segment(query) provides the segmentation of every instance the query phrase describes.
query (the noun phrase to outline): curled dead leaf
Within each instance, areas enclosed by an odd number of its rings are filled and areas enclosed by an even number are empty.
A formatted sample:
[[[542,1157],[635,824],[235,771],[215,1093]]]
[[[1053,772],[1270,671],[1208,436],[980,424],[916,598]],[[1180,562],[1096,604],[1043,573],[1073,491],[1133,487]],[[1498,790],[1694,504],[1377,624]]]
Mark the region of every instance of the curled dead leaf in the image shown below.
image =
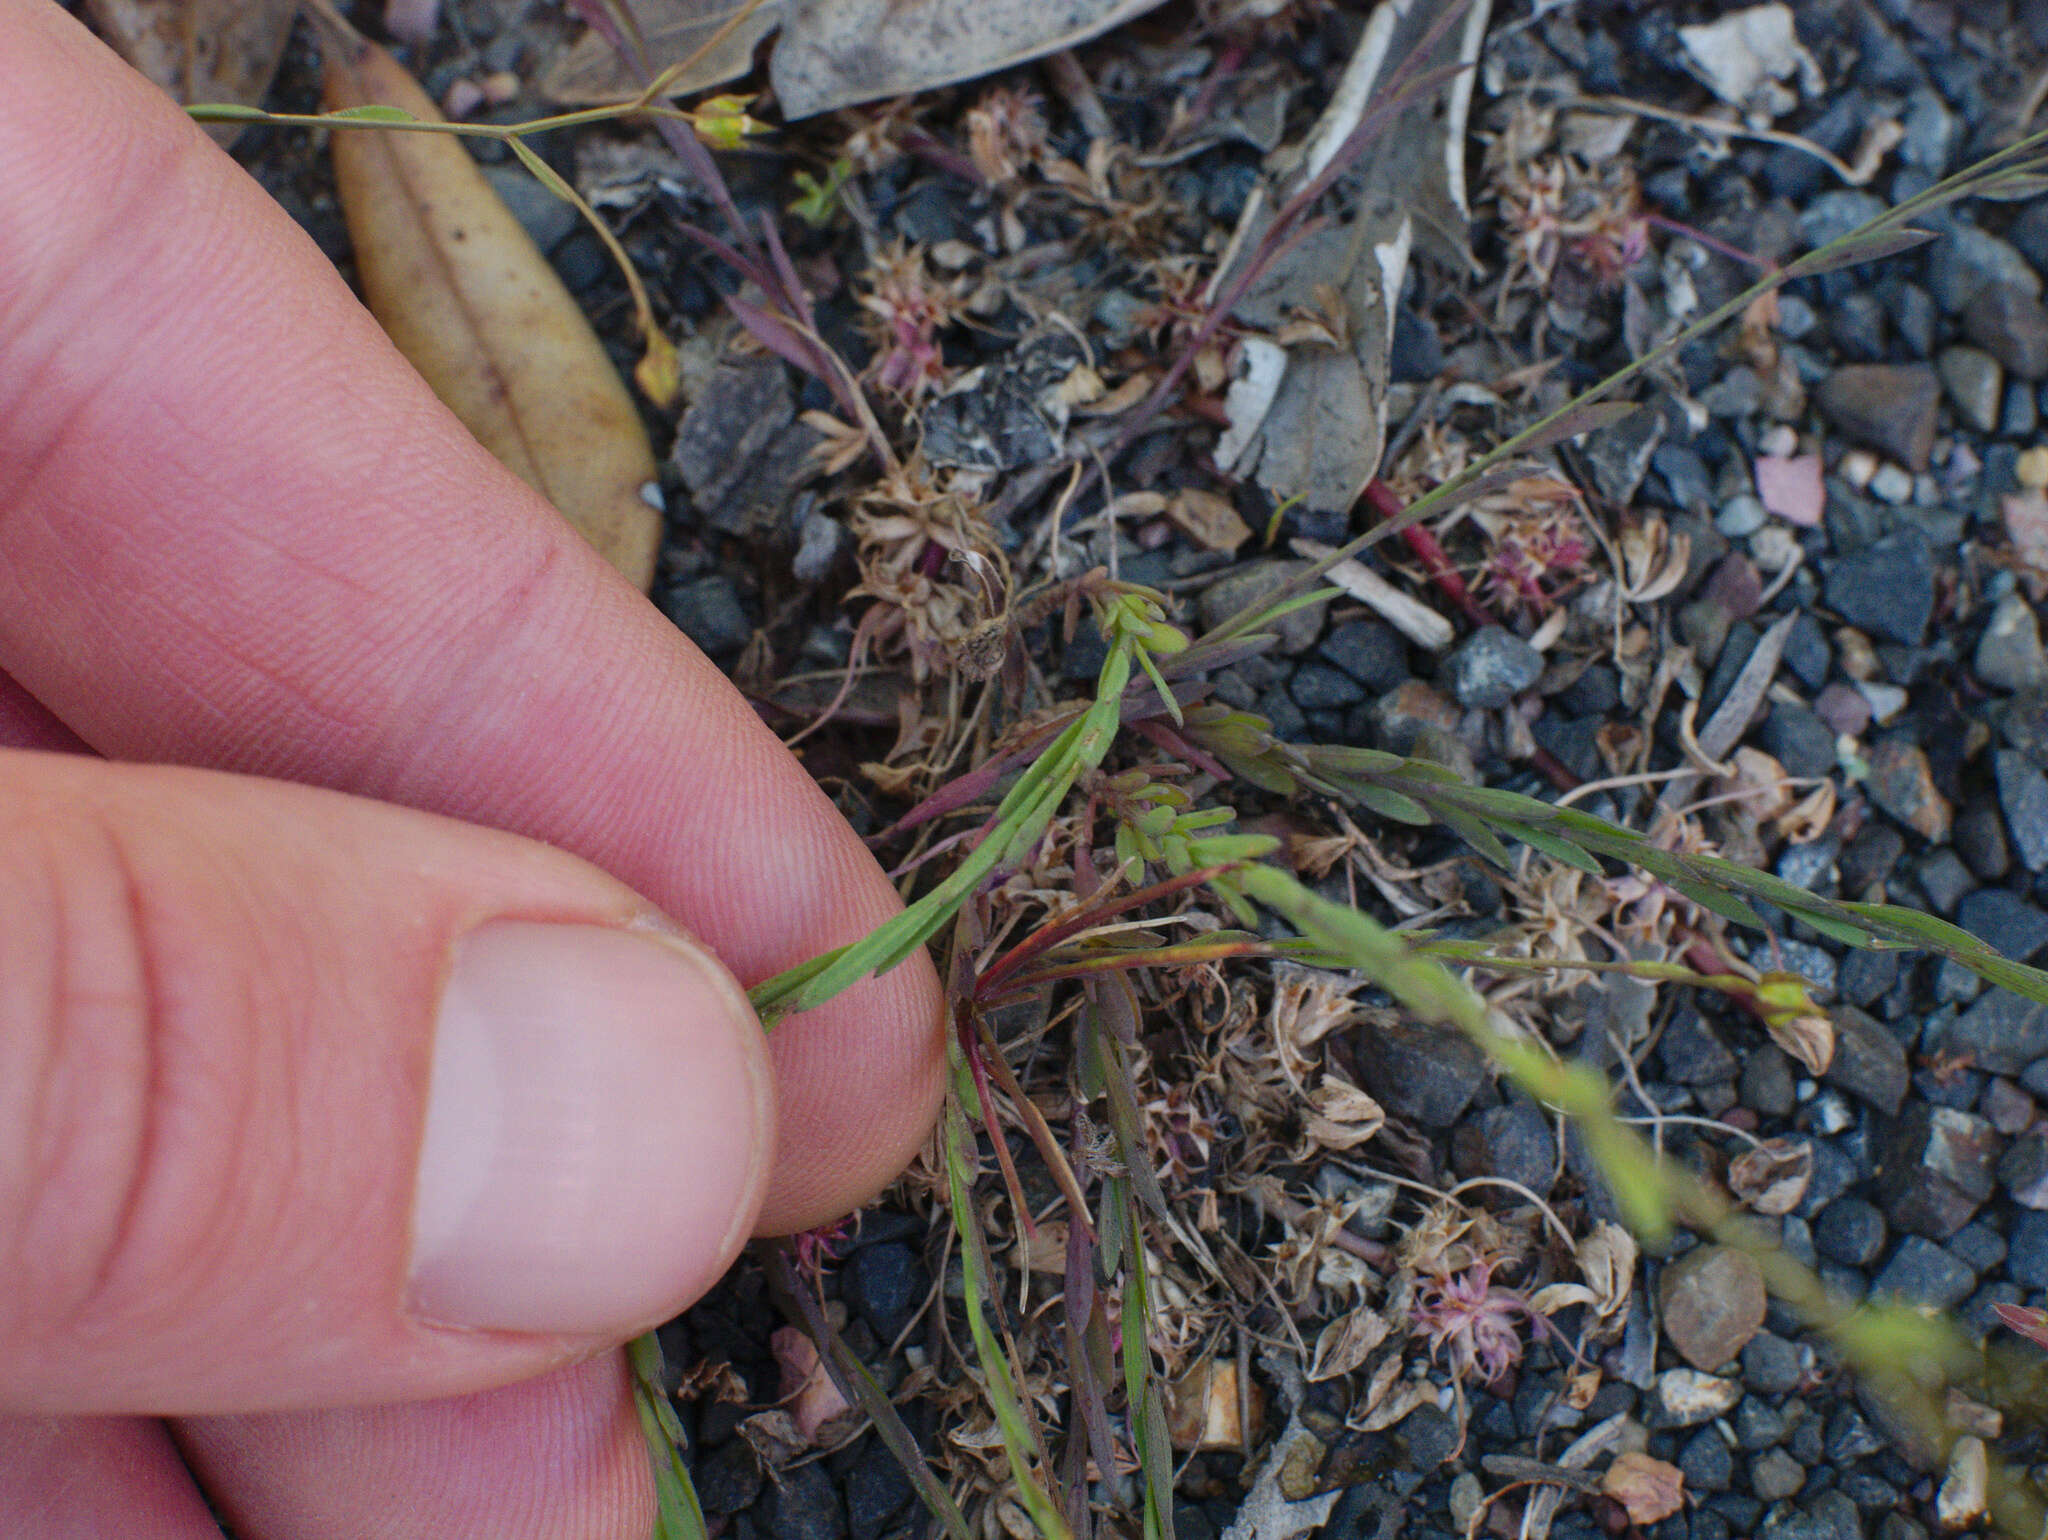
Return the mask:
[[[1325,1075],[1321,1083],[1309,1096],[1312,1112],[1305,1121],[1305,1130],[1311,1140],[1327,1149],[1339,1151],[1353,1149],[1372,1140],[1385,1124],[1384,1110],[1376,1100],[1361,1089],[1334,1075]]]
[[[1679,1511],[1683,1502],[1683,1474],[1677,1467],[1639,1451],[1626,1451],[1616,1457],[1602,1477],[1601,1488],[1604,1494],[1621,1504],[1633,1525],[1646,1526],[1658,1523]]]
[[[1590,1337],[1608,1337],[1624,1326],[1631,1298],[1638,1251],[1634,1238],[1623,1227],[1601,1220],[1575,1248],[1575,1260],[1583,1282],[1561,1282],[1546,1286],[1531,1297],[1531,1308],[1546,1315],[1571,1306],[1584,1306],[1591,1312],[1586,1334]]]
[[[1734,1195],[1755,1213],[1778,1217],[1792,1211],[1802,1201],[1810,1184],[1813,1167],[1813,1155],[1811,1143],[1777,1136],[1749,1149],[1729,1163],[1728,1184]]]
[[[1797,974],[1776,970],[1764,973],[1756,988],[1755,999],[1770,1038],[1815,1076],[1825,1074],[1835,1054],[1836,1036],[1832,1022],[1812,999],[1808,982]]]
[[[1652,514],[1641,523],[1624,528],[1617,537],[1623,564],[1622,595],[1631,603],[1646,604],[1670,595],[1685,579],[1690,557],[1690,536],[1671,529],[1664,520]]]
[[[336,130],[331,140],[337,183],[367,303],[394,342],[477,439],[511,470],[546,497],[600,554],[644,592],[652,579],[662,520],[641,492],[658,475],[646,434],[631,397],[576,302],[457,139],[439,133]],[[409,74],[385,51],[361,40],[329,39],[323,100],[330,110],[371,105],[395,106],[424,121],[437,121],[440,113]]]
[[[1175,494],[1165,509],[1166,517],[1185,532],[1202,548],[1209,551],[1235,552],[1253,533],[1229,498],[1199,488],[1187,488]]]
[[[1390,1334],[1390,1324],[1377,1311],[1361,1306],[1328,1324],[1319,1336],[1308,1378],[1312,1383],[1331,1379],[1356,1370]]]

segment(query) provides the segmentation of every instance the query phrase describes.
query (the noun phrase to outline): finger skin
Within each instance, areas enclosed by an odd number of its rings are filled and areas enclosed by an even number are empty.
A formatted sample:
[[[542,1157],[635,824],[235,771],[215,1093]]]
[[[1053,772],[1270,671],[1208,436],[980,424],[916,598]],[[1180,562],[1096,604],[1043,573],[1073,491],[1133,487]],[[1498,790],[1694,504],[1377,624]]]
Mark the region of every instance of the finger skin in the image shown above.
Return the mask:
[[[0,100],[0,666],[87,744],[110,757],[216,766],[341,788],[545,839],[603,866],[682,921],[749,983],[857,938],[897,909],[896,895],[834,809],[723,678],[525,487],[480,450],[392,350],[308,240],[195,128],[45,0],[0,0],[0,29],[12,54]],[[928,1131],[943,1081],[936,978],[923,955],[775,1033],[784,1151],[761,1218],[767,1231],[815,1226],[868,1197],[900,1170]]]
[[[137,1419],[0,1417],[0,1534],[27,1540],[98,1540],[117,1535],[126,1540],[220,1540],[220,1533],[162,1424]]]
[[[76,756],[0,751],[0,1278],[0,1405],[16,1411],[184,1413],[336,1405],[458,1393],[515,1380],[593,1354],[675,1312],[717,1279],[746,1238],[772,1155],[772,1070],[751,1022],[677,1014],[674,1059],[619,1093],[620,1115],[651,1129],[664,1108],[694,1105],[662,1138],[677,1147],[673,1215],[621,1211],[604,1231],[638,1261],[658,1247],[670,1288],[645,1319],[600,1336],[453,1330],[415,1318],[408,1297],[415,1192],[438,1004],[459,942],[496,920],[626,928],[661,924],[637,895],[579,859],[516,837],[317,789],[185,769],[115,765]],[[693,1087],[720,1088],[708,1107]]]
[[[390,1408],[307,1414],[185,1420],[176,1426],[178,1443],[241,1540],[448,1540],[452,1537],[515,1536],[537,1540],[645,1540],[653,1527],[654,1503],[648,1452],[631,1401],[622,1355],[613,1355],[484,1395]]]

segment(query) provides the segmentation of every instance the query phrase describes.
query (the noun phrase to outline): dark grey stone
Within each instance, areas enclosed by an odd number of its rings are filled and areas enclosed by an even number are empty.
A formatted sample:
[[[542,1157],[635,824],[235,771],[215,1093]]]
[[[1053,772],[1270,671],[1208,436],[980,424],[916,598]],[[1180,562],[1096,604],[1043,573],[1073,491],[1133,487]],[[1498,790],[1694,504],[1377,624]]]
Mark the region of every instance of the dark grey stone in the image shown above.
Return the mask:
[[[1684,1476],[1686,1489],[1704,1494],[1726,1490],[1732,1481],[1734,1472],[1733,1455],[1717,1428],[1710,1424],[1697,1430],[1680,1448],[1675,1462]]]
[[[777,1481],[767,1486],[757,1510],[762,1528],[779,1540],[842,1540],[846,1533],[846,1515],[832,1479],[822,1463],[792,1465],[781,1472]]]
[[[1894,1298],[1939,1309],[1948,1309],[1964,1300],[1976,1286],[1976,1275],[1965,1263],[1934,1242],[1916,1234],[1904,1237],[1872,1284],[1872,1295]]]
[[[2004,1143],[1985,1119],[1968,1112],[1914,1101],[1886,1128],[1877,1157],[1878,1183],[1888,1217],[1898,1227],[1939,1241],[1950,1237],[1972,1217],[1990,1195],[1995,1183],[1995,1168]]]
[[[915,1493],[900,1462],[879,1439],[871,1439],[860,1459],[848,1474],[845,1490],[851,1540],[878,1540]]]
[[[1996,432],[2002,406],[2005,370],[1997,357],[1982,348],[1957,346],[1943,349],[1936,359],[1936,365],[1958,416],[1967,427],[1986,435]]]
[[[1910,1078],[1904,1047],[1888,1027],[1852,1004],[1835,1009],[1836,1051],[1824,1078],[1889,1116],[1897,1113],[1910,1085]]]
[[[1844,958],[1838,973],[1838,990],[1842,999],[1857,1007],[1869,1007],[1892,988],[1900,973],[1900,955],[1896,952],[1879,952],[1852,950]]]
[[[1995,1074],[2018,1075],[2048,1052],[2048,1008],[2002,989],[1993,989],[1952,1020],[1929,1031],[1926,1049],[1954,1056],[1968,1055],[1973,1066]]]
[[[1904,283],[1894,287],[1887,297],[1888,310],[1901,340],[1911,356],[1925,358],[1933,352],[1940,322],[1939,309],[1926,289],[1916,284]]]
[[[2027,1290],[2048,1289],[2048,1211],[2030,1210],[2020,1216],[2010,1230],[2005,1268],[2010,1279]]]
[[[2000,804],[2012,845],[2027,870],[2038,873],[2048,869],[2048,778],[2026,755],[2015,749],[2000,749],[1993,755],[1993,766]]]
[[[1955,848],[1976,877],[1987,882],[2002,879],[2010,869],[2011,854],[2006,842],[2003,822],[1999,812],[1988,799],[1971,798],[1956,816],[1952,837]]]
[[[689,491],[691,502],[704,522],[726,534],[757,539],[784,529],[797,490],[811,472],[809,456],[820,435],[800,420],[787,366],[773,357],[720,365],[681,419],[670,458]]]
[[[1826,682],[1832,669],[1833,649],[1821,624],[1813,615],[1802,611],[1788,632],[1782,662],[1809,691],[1818,691]]]
[[[1534,684],[1544,668],[1542,655],[1517,636],[1501,627],[1488,627],[1472,634],[1451,653],[1444,666],[1447,685],[1460,704],[1471,709],[1496,709],[1507,705],[1514,697]]]
[[[1927,853],[1916,865],[1915,878],[1937,914],[1953,916],[1958,907],[1976,886],[1975,880],[1960,856],[1948,847],[1941,847]]]
[[[1355,1042],[1363,1086],[1392,1115],[1434,1130],[1455,1125],[1486,1077],[1484,1054],[1464,1034],[1404,1019],[1358,1032]]]
[[[1785,1394],[1795,1389],[1803,1379],[1803,1355],[1799,1345],[1768,1331],[1761,1331],[1743,1348],[1740,1355],[1744,1382],[1752,1392],[1767,1395]]]
[[[1806,1474],[1798,1460],[1784,1450],[1775,1448],[1763,1452],[1751,1460],[1748,1472],[1751,1490],[1758,1498],[1767,1502],[1776,1502],[1795,1496],[1806,1484]]]
[[[1997,1177],[2015,1202],[2028,1209],[2048,1211],[2048,1136],[2038,1130],[2021,1135],[2002,1157],[1997,1170]]]
[[[752,635],[752,628],[732,581],[723,575],[710,575],[663,587],[658,597],[662,611],[702,651],[715,658],[727,658],[741,650]]]
[[[1295,702],[1306,711],[1339,709],[1362,702],[1368,697],[1365,687],[1349,674],[1332,665],[1310,661],[1299,664],[1288,682],[1288,690]]]
[[[1204,630],[1214,628],[1242,608],[1262,601],[1309,564],[1299,561],[1263,558],[1242,563],[1202,591],[1196,608]],[[1318,603],[1280,617],[1271,628],[1279,636],[1279,652],[1296,656],[1314,645],[1322,629],[1327,603]]]
[[[694,1480],[699,1500],[705,1509],[714,1514],[734,1514],[751,1507],[760,1495],[764,1477],[752,1448],[743,1439],[731,1439],[696,1465]]]
[[[1582,441],[1586,465],[1599,493],[1612,502],[1625,504],[1632,500],[1648,469],[1650,458],[1663,435],[1662,416],[1652,407],[1644,406],[1617,422],[1593,432]]]
[[[1965,1226],[1948,1240],[1945,1249],[1980,1276],[1999,1266],[2005,1259],[2008,1247],[2005,1237],[1981,1218]]]
[[[2024,439],[2032,437],[2038,429],[2040,420],[2037,393],[2030,383],[2022,380],[2012,380],[2007,383],[2002,402],[1998,431],[2007,438]]]
[[[929,1276],[915,1249],[903,1242],[887,1242],[862,1247],[854,1252],[842,1271],[842,1293],[850,1308],[865,1320],[884,1344],[893,1341],[909,1323],[929,1289]]]
[[[1994,286],[2005,286],[2025,296],[2038,297],[2043,282],[2019,251],[2008,242],[1974,226],[1958,222],[1951,224],[1945,238],[1931,248],[1927,265],[1928,286],[1937,302],[1950,314],[1963,314],[1980,294]]]
[[[1738,1061],[1715,1027],[1696,1010],[1684,1007],[1676,1013],[1659,1040],[1658,1051],[1666,1078],[1683,1085],[1709,1084],[1733,1079],[1739,1072]]]
[[[1823,586],[1825,601],[1846,620],[1871,635],[1909,645],[1922,641],[1933,610],[1935,573],[1933,555],[1925,535],[1909,527],[1883,537],[1855,551],[1835,558],[1828,566]]]
[[[1319,655],[1377,695],[1394,689],[1411,675],[1405,640],[1390,626],[1380,621],[1356,620],[1334,627],[1318,648]]]
[[[1864,1268],[1871,1265],[1883,1249],[1888,1233],[1883,1215],[1877,1208],[1861,1199],[1844,1196],[1830,1203],[1818,1215],[1813,1226],[1814,1245],[1821,1255],[1846,1266]]]
[[[1795,1083],[1788,1058],[1773,1045],[1765,1045],[1746,1055],[1741,1076],[1740,1093],[1743,1104],[1764,1117],[1779,1118],[1789,1115],[1795,1102]]]
[[[1540,1195],[1547,1194],[1555,1178],[1557,1147],[1549,1120],[1536,1106],[1518,1101],[1491,1108],[1459,1125],[1453,1144],[1456,1166],[1462,1176],[1493,1175],[1519,1183]]]
[[[1766,752],[1779,760],[1789,774],[1802,777],[1817,777],[1829,774],[1836,768],[1835,734],[1806,707],[1778,703],[1772,706],[1769,716],[1758,733],[1759,742]]]
[[[2048,914],[2005,888],[1984,888],[1969,894],[1959,905],[1956,916],[1959,925],[2005,957],[2019,961],[2031,961],[2048,942]]]

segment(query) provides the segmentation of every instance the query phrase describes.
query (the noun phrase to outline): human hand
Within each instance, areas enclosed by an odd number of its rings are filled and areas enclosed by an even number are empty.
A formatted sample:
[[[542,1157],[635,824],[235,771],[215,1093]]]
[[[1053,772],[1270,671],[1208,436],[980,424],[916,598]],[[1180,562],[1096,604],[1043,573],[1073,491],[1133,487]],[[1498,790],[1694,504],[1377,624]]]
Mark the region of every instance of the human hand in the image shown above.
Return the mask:
[[[299,231],[175,109],[47,0],[0,0],[0,832],[0,1413],[0,1532],[27,1535],[217,1536],[201,1488],[242,1536],[644,1536],[651,1519],[649,1470],[616,1343],[670,1316],[714,1281],[749,1233],[813,1227],[865,1199],[899,1170],[928,1128],[943,1078],[935,977],[922,957],[763,1038],[738,988],[864,933],[896,908],[892,889],[822,795],[719,675],[442,410]]]

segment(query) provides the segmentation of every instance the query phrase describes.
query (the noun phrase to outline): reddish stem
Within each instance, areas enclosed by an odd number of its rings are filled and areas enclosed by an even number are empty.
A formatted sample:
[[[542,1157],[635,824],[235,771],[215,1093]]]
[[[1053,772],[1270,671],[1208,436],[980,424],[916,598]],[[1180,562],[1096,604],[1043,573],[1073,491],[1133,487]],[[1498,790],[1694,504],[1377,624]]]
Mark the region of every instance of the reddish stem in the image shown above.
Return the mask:
[[[1400,534],[1433,583],[1450,598],[1473,624],[1482,628],[1498,625],[1498,621],[1474,598],[1462,577],[1454,568],[1434,534],[1419,522],[1402,529]],[[1382,518],[1395,518],[1406,511],[1400,500],[1382,480],[1376,477],[1366,487],[1364,497],[1369,506]]]

